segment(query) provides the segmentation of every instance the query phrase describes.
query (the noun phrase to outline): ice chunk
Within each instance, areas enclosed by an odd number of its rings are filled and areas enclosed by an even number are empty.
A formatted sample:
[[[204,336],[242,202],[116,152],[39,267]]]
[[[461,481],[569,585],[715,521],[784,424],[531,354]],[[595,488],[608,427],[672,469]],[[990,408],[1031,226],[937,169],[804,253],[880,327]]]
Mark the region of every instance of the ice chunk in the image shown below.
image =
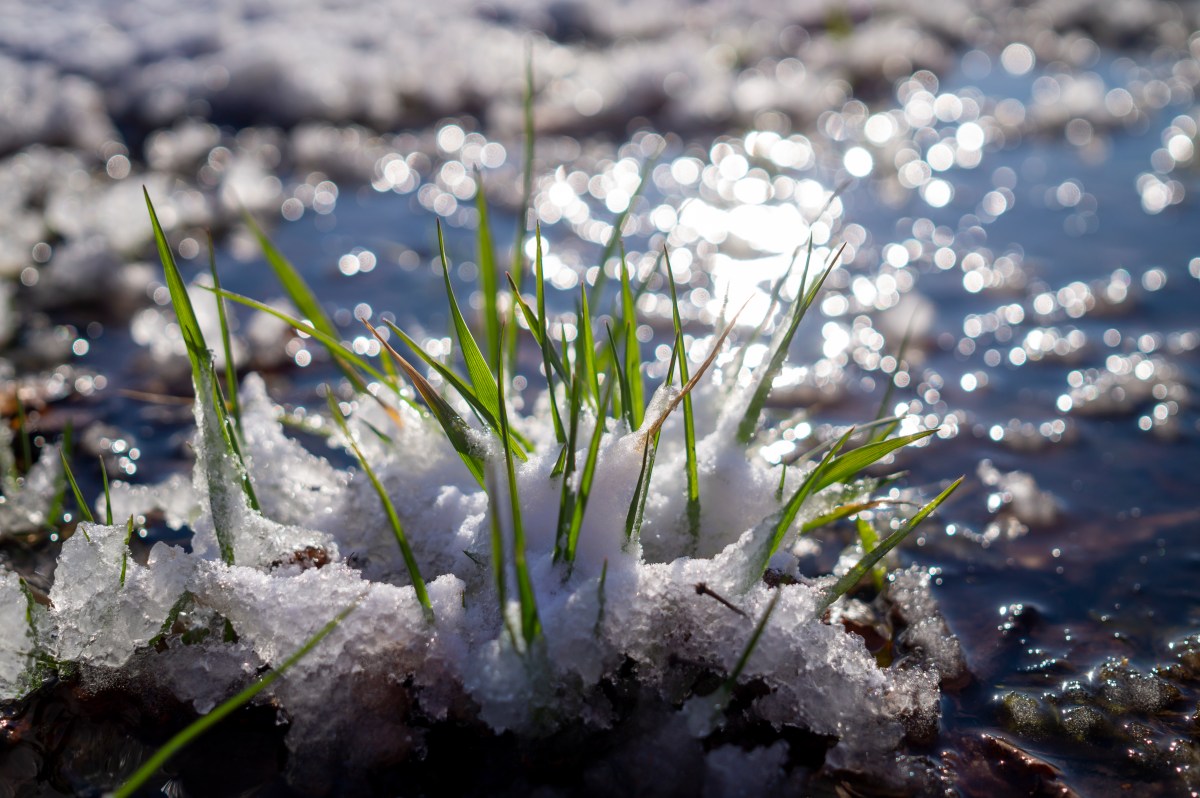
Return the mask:
[[[83,662],[110,667],[119,667],[128,661],[136,648],[145,644],[161,630],[171,608],[187,588],[194,564],[181,550],[160,543],[153,548],[146,566],[139,565],[128,553],[126,525],[106,526],[84,522],[63,545],[55,573],[55,581],[50,593],[52,636],[47,642],[56,659],[71,662]]]
[[[62,472],[58,444],[48,445],[42,449],[35,464],[22,478],[17,478],[12,447],[13,431],[4,423],[0,428],[0,541],[12,536],[36,533],[50,520],[48,516],[58,490]]]
[[[29,670],[34,642],[27,615],[28,607],[25,593],[16,574],[0,565],[0,701],[10,700],[22,696],[27,689],[26,676]]]

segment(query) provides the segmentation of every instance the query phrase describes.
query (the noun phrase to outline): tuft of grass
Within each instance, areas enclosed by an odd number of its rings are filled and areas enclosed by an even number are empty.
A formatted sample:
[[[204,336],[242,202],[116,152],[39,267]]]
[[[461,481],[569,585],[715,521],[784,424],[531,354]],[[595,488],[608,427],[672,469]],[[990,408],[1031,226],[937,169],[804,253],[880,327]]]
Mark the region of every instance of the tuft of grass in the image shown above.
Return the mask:
[[[326,385],[326,396],[331,415],[347,441],[359,464],[377,494],[384,509],[400,550],[416,594],[427,619],[431,624],[435,620],[433,611],[424,580],[394,505],[351,432],[331,387]]]
[[[263,674],[241,691],[223,702],[207,714],[202,716],[175,735],[160,748],[112,793],[113,798],[128,798],[150,779],[177,753],[228,716],[250,702],[314,649],[359,605],[355,603],[340,612],[313,635],[298,649],[285,659],[278,667]]]

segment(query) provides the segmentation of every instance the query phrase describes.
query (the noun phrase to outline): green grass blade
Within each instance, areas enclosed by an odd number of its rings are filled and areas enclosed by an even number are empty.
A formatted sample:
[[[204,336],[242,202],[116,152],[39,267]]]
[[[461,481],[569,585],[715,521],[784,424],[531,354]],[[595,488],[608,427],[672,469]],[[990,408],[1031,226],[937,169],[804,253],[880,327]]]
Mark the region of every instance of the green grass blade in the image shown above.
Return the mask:
[[[113,526],[113,515],[110,486],[107,471],[103,456],[98,458],[100,465],[105,500],[106,518],[106,525]]]
[[[593,406],[598,408],[601,395],[595,353],[595,346],[586,285],[581,283],[581,302],[578,317],[578,331],[576,341],[577,362],[581,363]]]
[[[860,515],[856,520],[856,529],[864,552],[870,552],[877,548],[879,543],[879,537],[873,525]],[[873,585],[877,592],[883,589],[886,576],[886,567],[881,563],[876,563],[870,570]]]
[[[84,499],[78,484],[74,476],[64,451],[60,449],[60,456],[67,481],[71,489],[80,515],[83,520],[91,523],[95,523],[95,518],[90,508]],[[84,532],[85,538],[90,541],[90,537]]]
[[[687,515],[689,532],[694,541],[699,539],[701,509],[697,459],[694,414],[691,398],[689,394],[684,396],[683,401],[687,486]],[[671,295],[673,319],[681,381],[685,385],[690,382],[686,351],[683,342],[682,323],[678,305],[677,290],[669,258],[664,250],[664,259]]]
[[[134,519],[131,514],[127,522],[127,529],[123,544],[121,566],[119,581],[120,586],[123,588],[126,580],[128,557],[130,549],[130,543],[133,535],[134,527]],[[112,525],[111,518],[111,508],[109,508],[110,526]]]
[[[903,526],[890,534],[877,546],[865,554],[856,565],[833,585],[822,599],[818,607],[818,614],[854,587],[872,567],[906,537],[959,487],[965,477],[960,477],[922,508]]]
[[[466,423],[413,365],[402,356],[379,334],[378,330],[364,319],[363,322],[401,368],[424,400],[446,436],[480,486],[484,488],[483,460],[475,445],[470,439],[469,429]]]
[[[565,434],[557,402],[552,370],[552,362],[559,360],[549,336],[549,322],[545,302],[545,285],[542,238],[539,222],[536,226],[535,273],[536,287],[537,319],[540,332],[539,341],[543,359],[543,368],[546,377],[548,397],[551,408],[557,441],[561,443],[565,442]],[[560,363],[559,367],[564,379],[569,381]],[[519,296],[515,282],[513,282],[515,296]],[[508,279],[512,282],[511,274]]]
[[[225,361],[226,390],[232,415],[239,434],[241,434],[241,410],[239,398],[237,371],[232,352],[232,343],[224,297],[220,295],[221,285],[215,259],[215,249],[211,232],[207,232],[210,271],[214,286]]]
[[[485,489],[489,502],[489,517],[493,576],[495,581],[500,619],[514,648],[520,648],[520,638],[511,623],[507,610],[507,584],[503,540],[500,518],[500,510],[498,501],[500,494],[496,482],[495,470],[492,463],[489,463],[486,472],[486,485]]]
[[[492,418],[498,418],[499,395],[501,390],[487,360],[475,340],[456,300],[450,279],[449,264],[446,254],[441,224],[438,220],[437,227],[438,244],[446,293],[456,335],[463,358],[468,377],[473,387],[478,401],[488,408]]]
[[[659,434],[647,435],[644,446],[642,462],[639,475],[626,517],[626,541],[632,541],[638,537],[644,521],[645,507],[648,496],[659,440]]]
[[[480,284],[484,304],[482,310],[485,331],[484,348],[488,365],[493,369],[497,368],[502,347],[501,336],[501,323],[499,305],[499,286],[492,232],[490,226],[485,186],[482,174],[477,167],[475,175],[477,185],[476,196],[476,207],[479,217],[477,240]]]
[[[44,518],[44,526],[50,531],[56,531],[57,525],[61,523],[67,488],[67,480],[65,471],[57,477],[55,490],[51,498],[51,502]],[[60,451],[69,461],[71,445],[71,426],[69,422],[64,429]]]
[[[736,682],[743,672],[759,642],[769,620],[775,609],[782,594],[780,590],[776,589],[767,607],[755,627],[750,638],[730,673],[724,687],[729,693],[736,686]]]
[[[390,321],[386,323],[418,357],[433,369],[465,399],[479,417],[481,421],[489,427],[499,436],[501,432],[499,421],[490,409],[479,400],[472,387],[465,382],[461,377],[428,354],[400,328]],[[511,432],[509,432],[510,443],[519,459],[525,461],[527,456]]]
[[[113,793],[113,798],[129,798],[177,753],[222,720],[249,702],[278,679],[289,669],[306,656],[346,618],[358,606],[357,602],[333,618],[276,668],[262,675],[244,689],[189,725],[173,737],[165,744]]]
[[[236,440],[216,375],[211,354],[207,347],[185,285],[148,193],[144,188],[144,195],[173,308],[176,314],[192,369],[195,390],[204,411],[199,430],[206,455],[204,463],[215,530],[223,560],[229,564],[233,563],[233,544],[226,517],[229,511],[224,498],[227,483],[232,481],[238,484],[248,505],[257,511],[258,503]]]
[[[506,402],[501,395],[499,409],[499,415],[509,493],[512,525],[513,561],[517,582],[518,597],[521,611],[521,630],[527,648],[541,633],[541,626],[537,611],[536,602],[526,558],[525,536],[513,456],[510,440]],[[504,375],[502,363],[496,376],[499,383],[503,383]]]
[[[637,335],[637,321],[636,306],[630,282],[629,270],[625,262],[625,255],[622,247],[621,296],[622,302],[622,313],[625,329],[625,356],[624,367],[625,381],[629,388],[630,402],[630,428],[636,430],[642,425],[645,409],[645,391],[641,368],[642,361],[639,341]]]
[[[891,503],[886,500],[879,499],[868,501],[856,502],[839,506],[829,512],[814,518],[802,525],[800,534],[806,534],[828,525],[870,509]]]
[[[267,261],[290,300],[304,317],[327,338],[338,342],[337,329],[312,290],[299,272],[273,243],[249,213],[243,210],[243,220],[257,240]],[[340,348],[326,347],[338,366],[357,392],[363,393],[367,392],[366,386],[359,374],[350,367],[350,362],[340,353]]]
[[[544,329],[538,315],[518,293],[516,285],[511,276],[507,275],[508,282],[514,293],[516,303],[525,319],[531,333],[540,347],[545,347],[543,358],[548,359],[554,370],[565,383],[569,384],[571,379],[568,371],[549,337],[548,329]]]
[[[532,39],[527,44],[525,67],[524,93],[522,106],[523,116],[523,148],[522,197],[517,216],[511,265],[509,270],[517,287],[521,287],[524,261],[524,245],[528,224],[528,215],[532,206],[535,145],[533,56]]]
[[[739,374],[744,366],[745,360],[750,348],[749,344],[757,340],[761,335],[776,311],[779,304],[783,288],[791,277],[799,260],[799,256],[804,247],[799,245],[793,252],[792,258],[786,271],[773,285],[769,295],[768,307],[762,318],[748,337],[745,344],[740,347],[732,372],[735,375]],[[737,380],[732,380],[730,385],[737,385]]]
[[[847,481],[888,454],[896,450],[934,434],[937,430],[927,430],[919,433],[867,444],[851,451],[835,459],[823,473],[814,488],[815,492],[835,483]]]
[[[579,536],[595,473],[601,439],[605,431],[605,411],[612,396],[615,379],[610,378],[607,382],[607,387],[596,416],[596,421],[581,475],[579,488],[575,498],[570,526],[567,537],[565,557],[569,565],[573,565]]]
[[[326,348],[335,359],[358,368],[411,404],[410,400],[398,391],[396,384],[389,376],[372,366],[370,362],[355,353],[336,338],[325,333],[305,321],[259,301],[224,289],[214,291],[221,297],[272,316],[286,323],[298,331],[312,338]],[[394,410],[389,409],[389,413],[397,423],[402,423]],[[351,382],[356,386],[362,383],[361,377]],[[371,393],[364,388],[361,392]]]
[[[18,428],[17,432],[24,465],[26,471],[33,466],[31,443],[28,434],[26,412],[24,404],[20,397],[20,391],[15,391]]]
[[[786,505],[779,512],[772,535],[761,552],[751,571],[755,580],[760,578],[771,558],[782,544],[805,501],[816,491],[815,486],[825,470],[841,448],[856,431],[852,428],[841,437],[820,462],[806,476],[799,487],[789,499]]]
[[[578,430],[583,401],[581,394],[583,381],[577,374],[571,385],[569,400],[569,428],[567,442],[563,450],[561,477],[559,513],[556,530],[554,561],[558,562],[566,557],[567,541],[569,537],[575,510],[576,495],[570,485],[576,464],[576,451]]]
[[[326,385],[326,396],[331,415],[349,444],[361,468],[368,478],[378,496],[388,518],[389,524],[399,547],[417,597],[429,622],[434,622],[434,614],[425,583],[401,522],[393,504],[384,488],[349,429],[346,419],[334,397],[332,388]]]
[[[812,241],[810,236],[808,254],[801,284],[801,295],[793,304],[787,325],[778,332],[774,340],[768,364],[757,377],[758,382],[737,430],[737,439],[744,445],[749,444],[755,433],[762,412],[776,376],[786,360],[791,343],[800,324],[828,276],[836,266],[844,249],[844,245],[833,255],[824,271],[812,287],[808,287],[806,283],[812,252]]]
[[[632,399],[630,393],[630,388],[624,370],[620,368],[614,368],[610,370],[610,374],[615,374],[617,381],[617,391],[620,401],[620,408],[614,407],[614,417],[624,417],[625,422],[631,431],[636,430],[639,426],[634,424],[632,410]],[[616,341],[610,325],[606,324],[606,330],[611,356],[613,364],[620,363]]]

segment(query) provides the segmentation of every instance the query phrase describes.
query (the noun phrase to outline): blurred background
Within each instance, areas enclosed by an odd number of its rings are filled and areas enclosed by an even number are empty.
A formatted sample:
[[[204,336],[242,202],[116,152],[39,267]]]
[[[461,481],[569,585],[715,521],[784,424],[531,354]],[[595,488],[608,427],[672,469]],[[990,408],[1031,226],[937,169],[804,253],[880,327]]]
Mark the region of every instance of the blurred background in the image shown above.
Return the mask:
[[[724,310],[747,302],[743,333],[763,320],[771,287],[811,235],[821,261],[843,242],[847,250],[773,395],[781,422],[759,455],[778,462],[846,423],[872,418],[890,381],[906,431],[938,427],[927,448],[901,463],[917,487],[966,473],[970,482],[902,557],[928,567],[953,628],[964,644],[974,679],[946,696],[937,752],[950,778],[985,793],[995,785],[1111,793],[1119,782],[1170,796],[1200,789],[1196,728],[1200,563],[1196,391],[1200,321],[1200,226],[1196,220],[1200,4],[1144,1],[730,2],[555,0],[420,3],[235,0],[0,3],[0,402],[20,471],[70,425],[85,495],[98,494],[100,456],[114,477],[151,483],[189,467],[190,375],[154,254],[141,189],[147,187],[190,280],[207,271],[209,231],[226,288],[287,307],[240,215],[250,210],[309,280],[358,352],[379,354],[353,316],[395,318],[435,354],[450,349],[435,254],[434,219],[442,219],[462,291],[476,284],[477,193],[485,186],[499,248],[511,248],[520,228],[542,224],[551,307],[569,323],[578,283],[617,274],[618,258],[598,262],[617,227],[642,283],[640,336],[665,372],[669,315],[659,254],[668,249],[697,356]],[[233,368],[265,372],[275,398],[296,412],[334,372],[318,349],[266,314],[236,313]],[[0,549],[37,584],[50,584],[55,520],[18,514],[0,504]],[[531,210],[522,209],[527,85],[534,122]]]

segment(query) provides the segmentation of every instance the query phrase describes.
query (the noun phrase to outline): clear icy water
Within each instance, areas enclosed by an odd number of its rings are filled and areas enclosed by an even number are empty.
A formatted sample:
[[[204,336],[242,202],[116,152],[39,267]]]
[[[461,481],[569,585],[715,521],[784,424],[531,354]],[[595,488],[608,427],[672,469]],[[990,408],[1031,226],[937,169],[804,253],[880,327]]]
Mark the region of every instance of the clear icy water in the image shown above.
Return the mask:
[[[568,75],[546,85],[534,202],[547,239],[551,310],[569,314],[579,279],[595,282],[595,261],[646,160],[658,157],[625,231],[629,258],[650,279],[664,245],[683,283],[689,334],[706,337],[723,312],[750,299],[741,323],[755,324],[767,291],[811,231],[820,248],[847,242],[846,265],[831,277],[818,315],[806,320],[773,402],[780,430],[760,455],[771,462],[806,447],[811,436],[874,416],[907,330],[910,336],[892,405],[912,428],[939,427],[929,445],[903,459],[908,484],[928,488],[965,472],[969,484],[900,553],[927,573],[949,626],[961,641],[972,678],[943,688],[940,731],[924,746],[961,794],[1022,794],[1065,787],[1081,794],[1113,794],[1124,784],[1170,796],[1200,790],[1200,754],[1195,749],[1197,593],[1197,370],[1200,245],[1194,226],[1197,69],[1189,6],[1144,4],[1123,16],[1108,8],[1081,34],[1068,5],[1041,8],[1055,34],[1037,38],[1037,19],[992,13],[986,33],[946,33],[947,22],[911,21],[912,41],[896,47],[904,63],[862,66],[857,88],[774,56],[766,34],[746,35],[749,69],[704,72],[705,58],[663,65],[620,46],[612,61],[591,60],[569,32],[538,59],[566,58]],[[474,166],[483,170],[503,246],[515,225],[520,147],[501,103],[478,109],[434,78],[412,92],[433,110],[414,132],[385,137],[329,126],[230,133],[194,121],[145,135],[173,119],[183,96],[220,124],[354,119],[384,128],[420,120],[399,110],[330,112],[319,91],[249,118],[222,84],[251,69],[220,31],[164,49],[198,56],[205,70],[179,70],[175,94],[113,88],[139,58],[166,70],[139,24],[136,48],[113,48],[109,63],[89,51],[55,70],[91,72],[129,145],[144,137],[145,158],[129,148],[104,154],[99,167],[53,164],[104,144],[108,130],[51,158],[28,143],[63,143],[52,126],[15,136],[4,173],[26,216],[56,219],[47,229],[11,223],[5,232],[13,279],[0,289],[11,310],[10,381],[24,380],[33,424],[50,441],[71,418],[84,449],[135,483],[153,484],[189,468],[190,405],[163,397],[188,395],[186,364],[172,353],[170,318],[155,273],[115,265],[121,249],[141,255],[146,232],[135,191],[144,179],[175,214],[175,236],[189,279],[203,270],[202,224],[222,229],[217,258],[226,288],[269,301],[281,293],[220,197],[226,187],[273,224],[273,240],[299,266],[352,342],[374,353],[352,316],[389,314],[433,348],[448,340],[449,323],[434,262],[433,220],[444,218],[461,291],[473,284]],[[245,367],[265,371],[271,396],[289,407],[318,407],[314,388],[333,374],[319,353],[284,329],[238,314],[246,339]],[[666,367],[669,308],[656,277],[642,303],[645,341]],[[893,18],[852,9],[848,50],[867,58]],[[29,773],[28,750],[14,731],[3,761],[14,786],[63,776]],[[9,539],[6,557],[48,588],[50,564]],[[618,74],[615,85],[666,86],[627,112],[602,78]],[[28,189],[37,170],[65,180],[81,172],[77,193]],[[828,572],[841,546],[827,545],[801,560],[805,573]],[[811,62],[842,76],[848,60],[822,50],[816,35]],[[55,82],[27,69],[26,103]],[[554,132],[583,132],[597,118],[607,134],[577,141]],[[821,94],[788,105],[790,79]],[[79,466],[86,494],[98,494],[98,470]],[[111,301],[90,302],[88,280],[101,280]],[[6,53],[28,64],[43,56],[16,48],[10,33]],[[673,52],[682,42],[660,32],[655,53]],[[520,40],[513,37],[506,63],[519,75]],[[298,86],[309,85],[285,59],[279,70]],[[138,229],[116,243],[106,223]],[[508,29],[502,8],[479,24]],[[671,91],[675,73],[689,77],[690,92]],[[830,8],[809,10],[829,34]],[[490,74],[481,86],[515,84]],[[111,217],[84,204],[101,199]],[[583,42],[603,36],[584,25]]]

